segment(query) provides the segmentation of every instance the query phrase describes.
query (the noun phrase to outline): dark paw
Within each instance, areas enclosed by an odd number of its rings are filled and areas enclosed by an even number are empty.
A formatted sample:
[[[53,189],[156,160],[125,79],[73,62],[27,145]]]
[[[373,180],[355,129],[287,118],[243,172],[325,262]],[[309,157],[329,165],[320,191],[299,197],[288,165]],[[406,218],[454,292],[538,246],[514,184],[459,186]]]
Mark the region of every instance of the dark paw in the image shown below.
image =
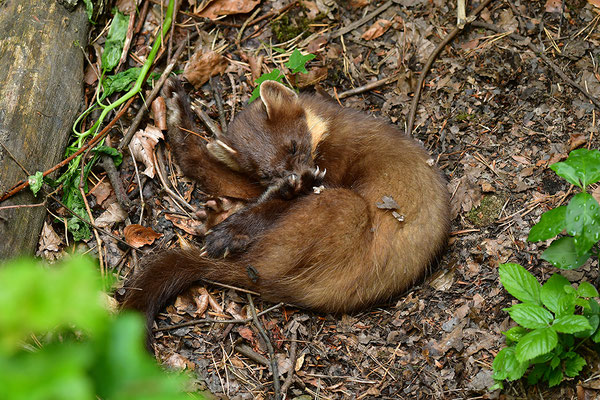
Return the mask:
[[[238,254],[243,252],[248,248],[251,243],[251,238],[247,235],[240,232],[236,232],[235,225],[226,221],[216,226],[205,236],[205,247],[206,255],[212,258],[224,258],[230,255]]]
[[[278,183],[277,192],[282,199],[291,199],[295,197],[313,192],[313,188],[322,185],[326,170],[320,171],[318,165],[316,168],[303,171],[300,175],[293,173],[289,175]]]
[[[197,131],[188,96],[185,91],[180,80],[176,78],[170,78],[165,84],[162,90],[162,94],[166,102],[168,113],[168,125],[172,132],[177,131],[181,128],[188,131]],[[190,132],[185,132],[186,137]]]

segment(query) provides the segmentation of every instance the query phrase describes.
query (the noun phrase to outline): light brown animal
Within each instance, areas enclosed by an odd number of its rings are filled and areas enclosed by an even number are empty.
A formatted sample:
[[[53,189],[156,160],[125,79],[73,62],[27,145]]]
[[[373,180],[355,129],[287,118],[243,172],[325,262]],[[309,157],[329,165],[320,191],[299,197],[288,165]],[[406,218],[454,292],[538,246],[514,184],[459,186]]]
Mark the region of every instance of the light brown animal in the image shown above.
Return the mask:
[[[170,250],[151,257],[127,283],[124,306],[145,312],[149,325],[168,300],[202,278],[247,288],[258,292],[268,301],[285,302],[323,312],[351,312],[389,299],[413,285],[435,261],[446,244],[449,228],[449,200],[444,180],[421,145],[391,125],[314,95],[297,94],[278,83],[269,81],[262,83],[260,101],[255,101],[237,116],[226,134],[206,144],[188,131],[196,131],[186,95],[177,81],[170,81],[164,91],[169,110],[169,140],[184,173],[196,179],[208,194],[248,200],[247,206],[213,228],[205,237],[205,249]],[[324,188],[317,194],[312,188],[320,186]]]

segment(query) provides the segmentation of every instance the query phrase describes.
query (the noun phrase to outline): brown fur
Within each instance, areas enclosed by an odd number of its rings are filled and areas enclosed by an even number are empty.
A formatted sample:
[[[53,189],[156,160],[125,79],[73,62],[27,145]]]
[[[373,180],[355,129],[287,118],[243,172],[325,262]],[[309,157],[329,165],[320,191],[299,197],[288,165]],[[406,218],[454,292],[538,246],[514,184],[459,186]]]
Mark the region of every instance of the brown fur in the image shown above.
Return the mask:
[[[446,244],[449,227],[448,192],[438,170],[427,163],[429,157],[421,145],[388,124],[313,95],[297,95],[281,85],[270,82],[263,83],[260,101],[255,101],[236,117],[227,134],[219,139],[226,145],[216,152],[209,150],[205,144],[179,130],[177,126],[193,129],[186,99],[178,83],[171,81],[165,91],[171,113],[169,139],[184,172],[197,180],[209,194],[249,199],[248,205],[215,227],[206,237],[206,256],[199,249],[167,251],[150,260],[127,284],[124,306],[146,312],[149,324],[169,299],[202,278],[245,287],[259,292],[267,301],[282,301],[325,312],[349,312],[386,300],[408,288],[426,271]],[[389,210],[376,207],[384,196],[391,196],[399,206],[397,212],[404,216],[404,221],[398,221]],[[312,188],[321,184],[326,188],[319,194],[313,193]],[[323,179],[315,170],[316,166],[327,172]]]

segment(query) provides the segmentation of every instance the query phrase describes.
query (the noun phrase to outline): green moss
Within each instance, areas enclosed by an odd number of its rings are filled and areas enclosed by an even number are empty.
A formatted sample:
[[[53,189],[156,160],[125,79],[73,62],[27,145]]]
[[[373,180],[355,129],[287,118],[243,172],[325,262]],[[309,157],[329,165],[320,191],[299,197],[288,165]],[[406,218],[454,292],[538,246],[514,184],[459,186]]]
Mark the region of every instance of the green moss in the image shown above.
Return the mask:
[[[476,117],[472,114],[465,113],[461,113],[455,116],[456,121],[461,121],[472,120]]]
[[[304,37],[308,35],[309,25],[310,21],[308,18],[299,16],[292,18],[288,13],[270,24],[273,34],[279,43],[288,41],[296,37],[302,33]]]
[[[491,194],[483,197],[479,206],[472,209],[467,215],[467,219],[477,227],[483,227],[489,225],[495,221],[498,217],[506,199],[505,196],[498,194]]]

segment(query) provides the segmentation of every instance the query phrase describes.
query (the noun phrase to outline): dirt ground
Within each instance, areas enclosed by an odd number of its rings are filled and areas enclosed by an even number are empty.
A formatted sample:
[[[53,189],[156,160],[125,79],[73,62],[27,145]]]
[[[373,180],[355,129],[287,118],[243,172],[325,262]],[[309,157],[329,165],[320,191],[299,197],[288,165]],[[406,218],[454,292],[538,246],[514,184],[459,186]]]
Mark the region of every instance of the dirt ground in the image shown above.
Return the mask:
[[[503,392],[490,392],[493,359],[505,342],[501,333],[512,325],[503,309],[514,301],[498,281],[497,264],[508,261],[520,263],[542,280],[555,271],[539,257],[546,243],[528,243],[527,234],[543,212],[565,202],[573,192],[568,184],[547,167],[578,147],[598,148],[596,108],[580,89],[599,99],[600,11],[591,0],[567,0],[562,11],[560,1],[494,0],[481,12],[474,26],[469,26],[445,46],[426,77],[415,120],[414,136],[423,142],[444,172],[452,198],[452,236],[446,253],[427,279],[391,303],[353,315],[333,316],[309,312],[286,305],[275,306],[254,297],[260,320],[268,334],[288,399],[473,399],[482,398],[591,399],[600,397],[599,360],[592,348],[586,353],[588,364],[581,376],[552,389],[544,385],[530,387],[524,382],[506,384]],[[190,41],[174,70],[183,70],[195,48],[216,49],[225,58],[204,68],[209,71],[223,71],[209,83],[187,88],[213,121],[228,120],[246,104],[258,76],[275,68],[288,72],[283,64],[294,48],[317,56],[306,64],[309,74],[290,78],[303,90],[314,91],[316,84],[347,107],[356,108],[405,128],[417,82],[430,54],[456,27],[455,3],[441,0],[347,1],[317,0],[291,4],[288,0],[264,1],[246,13],[230,15],[216,22],[192,15],[195,7],[183,1],[171,47],[197,31],[200,35]],[[169,306],[157,321],[156,354],[159,361],[171,367],[188,369],[197,378],[198,388],[220,398],[245,399],[273,397],[273,379],[268,366],[269,350],[254,322],[232,324],[201,322],[203,318],[247,318],[247,294],[211,284],[201,285]],[[144,254],[201,241],[202,224],[164,189],[172,185],[196,211],[205,199],[192,181],[183,177],[173,163],[168,145],[159,144],[157,153],[165,169],[166,182],[140,174],[144,166],[133,163],[127,150],[118,174],[131,202],[121,219],[108,217],[121,211],[103,169],[98,167],[92,180],[94,190],[88,197],[94,218],[108,218],[104,227],[120,237],[128,223],[140,223],[161,235],[151,244],[132,251],[101,232],[87,243],[96,252],[100,243],[105,267],[122,277],[129,275]],[[130,55],[144,55],[162,11],[153,1],[143,29],[133,39]],[[585,280],[598,284],[598,263],[596,259],[565,275],[573,282]],[[133,107],[111,136],[117,142],[137,112]],[[64,227],[50,219],[51,227],[64,242]],[[91,97],[96,86],[90,73],[86,94]],[[142,182],[145,205],[141,206],[138,183]],[[126,67],[139,66],[134,56],[128,58]],[[214,92],[223,99],[221,116]],[[56,249],[42,246],[40,252],[47,255]],[[480,4],[467,2],[467,14]],[[155,122],[143,120],[140,130]],[[364,86],[378,81],[370,91]],[[155,71],[164,69],[164,58]],[[196,319],[195,325],[179,326]],[[348,32],[342,30],[359,20]],[[103,30],[98,25],[93,38]]]

